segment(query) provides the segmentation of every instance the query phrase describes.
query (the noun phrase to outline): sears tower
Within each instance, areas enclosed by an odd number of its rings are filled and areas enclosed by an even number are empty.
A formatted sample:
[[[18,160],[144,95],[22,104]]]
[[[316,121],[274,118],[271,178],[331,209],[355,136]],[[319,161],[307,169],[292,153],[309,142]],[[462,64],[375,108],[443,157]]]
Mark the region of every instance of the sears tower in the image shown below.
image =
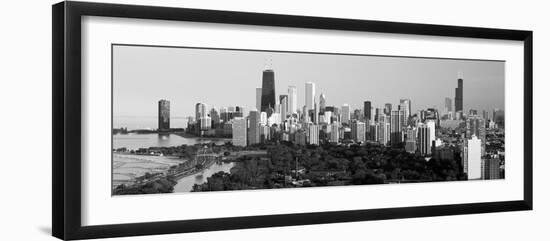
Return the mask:
[[[458,85],[456,89],[455,87],[455,112],[463,111],[463,80],[462,78],[458,78]]]
[[[275,84],[274,71],[270,69],[263,71],[262,82],[261,106],[261,111],[264,112],[268,112],[269,107],[270,108],[275,108],[276,101],[275,92]]]

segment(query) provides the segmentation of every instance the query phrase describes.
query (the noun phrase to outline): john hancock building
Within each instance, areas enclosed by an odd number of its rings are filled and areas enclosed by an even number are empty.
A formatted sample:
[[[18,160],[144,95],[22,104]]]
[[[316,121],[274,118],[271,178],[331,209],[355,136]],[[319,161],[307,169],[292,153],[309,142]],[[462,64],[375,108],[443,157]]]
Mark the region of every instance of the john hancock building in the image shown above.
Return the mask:
[[[415,100],[407,96],[392,96],[395,102],[380,102],[367,96],[355,103],[333,103],[328,91],[316,87],[316,82],[304,81],[283,87],[284,91],[276,94],[277,72],[273,69],[265,69],[258,75],[257,86],[249,89],[256,91],[238,94],[249,96],[253,107],[247,110],[243,106],[231,105],[216,108],[203,101],[192,103],[182,103],[172,100],[158,100],[158,129],[149,131],[164,138],[182,138],[196,141],[167,146],[144,146],[134,149],[124,148],[114,149],[114,154],[118,157],[136,156],[141,159],[164,158],[171,161],[169,166],[152,170],[113,186],[114,194],[135,194],[146,193],[289,188],[373,184],[391,184],[448,181],[498,179],[504,179],[505,154],[504,149],[504,109],[468,109],[465,87],[473,83],[460,77],[454,79],[456,87],[447,89],[448,97],[432,100],[433,104],[415,106]],[[184,128],[171,128],[171,111],[186,106],[195,111],[184,118],[186,123]],[[433,107],[441,103],[444,109]],[[135,130],[135,135],[141,135],[139,130]]]

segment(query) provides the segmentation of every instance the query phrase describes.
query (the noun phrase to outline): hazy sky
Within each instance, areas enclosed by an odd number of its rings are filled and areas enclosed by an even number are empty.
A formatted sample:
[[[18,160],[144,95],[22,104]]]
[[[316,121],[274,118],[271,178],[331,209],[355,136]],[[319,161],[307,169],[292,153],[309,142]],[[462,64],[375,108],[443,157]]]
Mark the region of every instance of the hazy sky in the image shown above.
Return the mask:
[[[171,117],[194,116],[194,105],[198,102],[207,103],[208,107],[243,106],[247,112],[255,106],[255,89],[262,86],[262,71],[268,67],[274,70],[275,76],[276,95],[287,94],[288,85],[296,85],[298,94],[298,105],[300,109],[305,103],[305,82],[315,82],[317,102],[321,93],[325,94],[328,106],[340,106],[347,102],[353,109],[362,108],[363,101],[370,100],[374,107],[383,107],[384,103],[398,104],[400,98],[411,98],[413,114],[419,110],[434,106],[443,111],[445,97],[452,97],[454,106],[454,90],[457,85],[457,76],[461,71],[464,81],[464,110],[475,109],[481,110],[504,109],[504,73],[505,63],[501,61],[486,61],[417,58],[290,53],[226,50],[215,50],[160,47],[120,46],[113,47],[113,116],[157,116],[157,101],[164,98],[171,101]]]

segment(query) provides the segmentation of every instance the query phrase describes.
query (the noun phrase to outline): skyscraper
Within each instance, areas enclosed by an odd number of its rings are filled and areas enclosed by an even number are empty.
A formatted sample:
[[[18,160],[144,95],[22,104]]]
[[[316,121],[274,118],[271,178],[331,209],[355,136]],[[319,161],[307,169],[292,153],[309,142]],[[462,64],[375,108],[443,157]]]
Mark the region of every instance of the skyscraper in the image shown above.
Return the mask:
[[[258,111],[262,111],[267,112],[267,109],[271,107],[271,108],[275,108],[276,101],[275,98],[275,80],[274,71],[269,69],[269,70],[263,70],[262,83],[261,109]]]
[[[458,84],[457,88],[455,88],[455,112],[463,112],[463,80],[464,79],[460,78],[457,80]]]
[[[220,115],[218,111],[214,106],[210,111],[210,117],[212,122],[212,126],[213,128],[217,128],[219,126],[220,122]]]
[[[420,111],[420,121],[424,122],[428,120],[433,120],[435,123],[435,125],[438,129],[440,125],[440,119],[438,110],[434,108],[428,108],[428,109]]]
[[[228,112],[226,107],[221,107],[219,111],[220,111],[220,121],[223,122],[227,122],[228,120]]]
[[[431,151],[430,129],[427,125],[423,124],[419,124],[417,132],[418,138],[418,146],[420,153],[424,156],[428,155]]]
[[[162,99],[158,103],[158,130],[160,131],[169,130],[170,128],[170,102],[167,100]]]
[[[416,131],[418,131],[414,128],[409,127],[409,128],[406,129],[406,135],[405,146],[405,150],[410,153],[414,153],[416,152],[417,144],[417,136]]]
[[[389,115],[381,114],[378,118],[378,126],[379,130],[378,141],[380,144],[387,145],[390,141],[390,135],[391,131],[390,122],[390,117]]]
[[[308,136],[308,143],[312,145],[319,145],[319,136],[320,126],[315,124],[310,124],[312,125],[309,125],[307,134]]]
[[[381,114],[383,114],[381,108],[375,108],[374,121],[377,122],[379,121]]]
[[[296,86],[289,86],[288,89],[288,105],[289,115],[297,113],[298,109],[297,104],[297,91]]]
[[[326,96],[322,93],[321,92],[319,99],[319,114],[324,114],[326,105]]]
[[[426,121],[426,125],[430,130],[430,138],[428,144],[429,142],[429,145],[430,151],[433,146],[431,145],[433,144],[432,142],[436,140],[436,124],[435,120],[429,119],[427,120]]]
[[[315,100],[315,83],[311,82],[306,82],[305,85],[305,100],[306,110],[310,110],[314,108]]]
[[[201,103],[197,103],[195,107],[195,118],[198,122],[201,118],[208,116],[208,112],[207,104]]]
[[[201,134],[201,131],[205,131],[210,129],[211,128],[212,122],[209,113],[207,104],[203,103],[197,103],[195,109],[195,114],[197,123],[200,127],[195,129],[198,131],[198,134]]]
[[[371,102],[369,101],[364,101],[364,105],[363,110],[365,122],[370,125],[371,117]]]
[[[339,133],[339,123],[337,122],[333,122],[330,126],[331,131],[330,132],[330,142],[333,143],[339,143],[340,134]]]
[[[232,142],[234,146],[247,146],[247,122],[245,118],[241,117],[236,117],[238,118],[233,119],[232,132]]]
[[[355,142],[359,142],[364,143],[366,139],[365,137],[366,129],[365,123],[357,120],[353,120],[351,124],[351,132],[352,138]]]
[[[384,114],[388,116],[392,115],[391,114],[392,108],[392,104],[390,103],[386,103],[384,106]]]
[[[210,130],[212,126],[212,122],[210,117],[208,115],[204,117],[202,117],[199,119],[200,129],[201,131],[205,131]]]
[[[319,120],[318,106],[316,102],[317,101],[314,101],[313,116],[313,122],[316,124],[318,124]]]
[[[262,88],[256,88],[256,109],[260,110],[261,109],[262,99]]]
[[[260,128],[261,114],[257,109],[256,111],[255,109],[250,111],[249,116],[249,120],[248,139],[250,145],[261,143],[260,142]]]
[[[465,140],[464,150],[463,155],[463,164],[465,172],[468,176],[468,180],[477,179],[481,179],[482,175],[481,173],[482,169],[481,156],[481,140],[474,135],[471,139]]]
[[[476,136],[481,140],[481,155],[485,155],[486,135],[486,130],[485,123],[486,125],[485,119],[481,118],[480,116],[472,115],[466,119],[466,131],[465,136],[466,138],[470,138],[475,135]]]
[[[411,100],[409,99],[400,99],[400,106],[399,104],[400,109],[403,109],[404,113],[404,117],[405,121],[405,123],[411,115]],[[406,126],[406,122],[405,124],[404,126]]]
[[[349,125],[350,117],[350,106],[348,104],[344,104],[342,107],[341,114],[341,122],[346,124]]]
[[[281,123],[285,121],[289,112],[288,95],[281,95],[279,96],[280,104]]]
[[[398,145],[399,144],[403,142],[402,127],[404,116],[403,110],[392,110],[391,113],[391,132],[390,141],[392,146]]]

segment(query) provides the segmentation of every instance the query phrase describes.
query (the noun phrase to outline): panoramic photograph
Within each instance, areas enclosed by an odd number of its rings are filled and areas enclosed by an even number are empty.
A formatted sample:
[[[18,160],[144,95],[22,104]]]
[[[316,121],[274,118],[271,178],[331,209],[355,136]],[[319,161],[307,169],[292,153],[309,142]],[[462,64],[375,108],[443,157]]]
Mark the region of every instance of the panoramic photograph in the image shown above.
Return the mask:
[[[317,53],[113,44],[112,51],[112,195],[123,195],[320,187],[358,185],[464,181],[485,181],[505,178],[505,60],[487,60],[428,58],[413,56],[387,56],[334,53]]]

